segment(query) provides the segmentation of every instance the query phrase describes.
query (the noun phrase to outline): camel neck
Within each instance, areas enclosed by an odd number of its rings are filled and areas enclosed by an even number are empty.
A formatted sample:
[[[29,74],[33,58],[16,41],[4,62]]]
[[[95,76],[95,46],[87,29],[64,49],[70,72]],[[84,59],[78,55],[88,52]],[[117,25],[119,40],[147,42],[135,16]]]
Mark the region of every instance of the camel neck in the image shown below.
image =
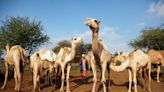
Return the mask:
[[[113,71],[119,72],[124,70],[129,67],[129,60],[127,60],[123,62],[122,61],[121,65],[117,66],[112,63],[114,62],[111,62],[110,67]]]
[[[96,29],[91,29],[92,31],[92,49],[93,53],[98,55],[98,28]]]
[[[74,57],[76,53],[76,44],[73,44],[72,42],[71,53],[71,58],[75,58]]]

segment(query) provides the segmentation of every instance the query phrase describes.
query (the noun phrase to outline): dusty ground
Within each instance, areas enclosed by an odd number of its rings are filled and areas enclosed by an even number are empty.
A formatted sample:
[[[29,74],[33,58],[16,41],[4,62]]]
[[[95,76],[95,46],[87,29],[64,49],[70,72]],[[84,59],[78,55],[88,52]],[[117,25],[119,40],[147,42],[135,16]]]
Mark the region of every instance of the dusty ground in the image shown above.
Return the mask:
[[[81,83],[80,71],[71,71],[70,78],[70,88],[72,91],[73,92],[90,92],[90,91],[92,87],[92,73],[88,72],[87,73],[87,82],[83,83]],[[127,70],[125,71],[117,73],[112,71],[111,72],[111,86],[109,88],[110,92],[127,92],[128,82],[128,74]],[[28,71],[26,71],[23,77],[23,81],[21,85],[21,92],[31,92],[33,88],[31,73]],[[164,77],[160,77],[161,82],[159,83],[158,83],[153,79],[152,78],[151,84],[152,92],[164,92]],[[14,92],[14,79],[9,79],[7,83],[6,89],[2,90],[0,90],[0,92]],[[52,86],[44,86],[43,84],[45,83],[42,83],[42,90],[41,92],[59,92],[59,88],[54,89]],[[138,91],[140,92],[144,92],[141,85],[138,85]],[[100,92],[103,92],[101,86],[98,86],[98,83],[96,89],[97,88],[101,88]],[[0,81],[0,87],[3,83],[3,81]],[[99,83],[101,82],[97,82]]]

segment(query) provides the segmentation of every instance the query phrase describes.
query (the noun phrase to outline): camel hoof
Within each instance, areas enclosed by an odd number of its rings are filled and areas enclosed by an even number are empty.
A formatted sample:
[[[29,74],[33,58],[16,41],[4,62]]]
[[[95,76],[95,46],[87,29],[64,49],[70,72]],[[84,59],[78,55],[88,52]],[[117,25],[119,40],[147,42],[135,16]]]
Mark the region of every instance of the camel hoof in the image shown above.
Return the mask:
[[[1,89],[4,89],[4,86],[2,86]]]
[[[62,89],[60,89],[60,92],[64,92],[64,90]]]
[[[157,81],[157,83],[160,83],[160,81]]]
[[[69,90],[65,91],[68,92],[72,92]]]

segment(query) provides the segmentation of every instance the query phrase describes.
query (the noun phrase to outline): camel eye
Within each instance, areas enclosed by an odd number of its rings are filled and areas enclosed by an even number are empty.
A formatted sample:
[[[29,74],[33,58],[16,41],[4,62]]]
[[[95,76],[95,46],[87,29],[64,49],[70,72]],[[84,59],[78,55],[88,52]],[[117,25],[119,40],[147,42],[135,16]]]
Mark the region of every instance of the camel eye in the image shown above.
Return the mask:
[[[74,38],[74,40],[77,40],[77,38]]]
[[[97,20],[93,20],[96,22],[97,24]]]

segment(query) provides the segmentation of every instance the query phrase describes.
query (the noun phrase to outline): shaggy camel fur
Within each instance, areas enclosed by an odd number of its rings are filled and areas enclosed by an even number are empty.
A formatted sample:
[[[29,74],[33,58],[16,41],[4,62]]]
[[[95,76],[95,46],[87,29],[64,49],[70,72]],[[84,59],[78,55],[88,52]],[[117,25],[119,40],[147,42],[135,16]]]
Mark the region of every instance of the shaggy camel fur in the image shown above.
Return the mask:
[[[151,80],[151,61],[149,56],[142,51],[141,50],[137,50],[135,51],[134,51],[128,54],[124,54],[122,55],[118,54],[118,56],[114,57],[110,65],[110,68],[113,70],[118,72],[121,71],[125,70],[127,67],[129,74],[129,87],[128,92],[131,92],[132,80],[133,80],[135,91],[135,92],[139,92],[137,90],[137,78],[136,80],[137,72],[142,69],[143,69],[144,72],[144,69],[147,69],[149,80],[148,87],[148,91],[151,92],[150,84]],[[121,62],[121,65],[118,66],[114,65],[118,62]],[[144,88],[146,88],[145,86],[144,84]],[[133,77],[132,75],[133,73]]]
[[[46,73],[48,72],[48,74],[46,74],[46,78],[45,82],[49,83],[49,81],[50,81],[50,84],[53,85],[52,80],[54,67],[55,63],[56,55],[53,51],[49,51],[43,48],[41,49],[37,52],[33,54],[30,58],[30,63],[32,64],[30,64],[32,69],[37,66],[34,66],[38,63],[34,64],[32,63],[35,63],[35,60],[37,56],[36,54],[38,53],[40,57],[42,62],[41,63],[41,67],[47,70]],[[46,80],[49,79],[50,76],[50,79],[51,80]]]
[[[67,88],[67,92],[70,92],[69,83],[69,75],[71,67],[71,60],[72,62],[76,54],[76,48],[78,44],[82,42],[82,38],[78,37],[73,37],[71,43],[71,48],[68,47],[60,48],[59,53],[57,55],[55,63],[56,64],[61,66],[62,74],[61,81],[62,81],[60,89],[60,92],[63,92],[64,91],[63,87],[64,85],[64,81],[65,77],[64,70],[67,64],[67,72],[66,76]]]
[[[5,67],[6,71],[5,74],[5,78],[3,86],[2,85],[1,89],[5,89],[4,88],[6,85],[7,79],[8,77],[9,65],[14,65],[14,72],[15,84],[15,88],[13,88],[17,91],[20,91],[20,85],[22,80],[23,74],[23,70],[24,64],[27,59],[26,57],[26,53],[24,49],[19,45],[12,46],[11,49],[7,43],[6,48],[6,55],[5,59],[6,59],[5,63]]]
[[[157,64],[157,82],[160,82],[159,78],[160,68],[161,65],[164,66],[164,56],[163,58],[161,54],[162,54],[162,50],[161,53],[160,53],[161,52],[153,49],[149,49],[151,50],[148,50],[148,55],[150,56],[152,64]]]
[[[98,36],[99,28],[100,20],[95,19],[91,18],[87,18],[85,24],[90,27],[90,28],[92,32],[92,49],[95,60],[95,63],[94,61],[92,65],[91,63],[91,66],[93,71],[94,79],[93,77],[94,84],[93,82],[92,92],[95,92],[96,90],[97,75],[96,72],[97,72],[96,65],[100,65],[99,66],[101,70],[101,81],[103,85],[103,88],[104,92],[106,92],[107,91],[106,82],[105,74],[108,62],[109,63],[111,59],[111,57],[110,52],[108,50],[106,46],[102,46],[99,42],[98,40]],[[108,70],[108,79],[109,77],[109,68]]]
[[[32,73],[33,73],[33,76],[32,76],[33,77],[33,85],[34,85],[34,89],[33,89],[33,92],[35,92],[36,91],[36,89],[38,87],[38,91],[40,91],[40,76],[42,71],[42,61],[38,53],[34,53],[32,56],[32,57],[30,57],[31,67],[32,67]],[[32,59],[31,59],[32,58]]]

